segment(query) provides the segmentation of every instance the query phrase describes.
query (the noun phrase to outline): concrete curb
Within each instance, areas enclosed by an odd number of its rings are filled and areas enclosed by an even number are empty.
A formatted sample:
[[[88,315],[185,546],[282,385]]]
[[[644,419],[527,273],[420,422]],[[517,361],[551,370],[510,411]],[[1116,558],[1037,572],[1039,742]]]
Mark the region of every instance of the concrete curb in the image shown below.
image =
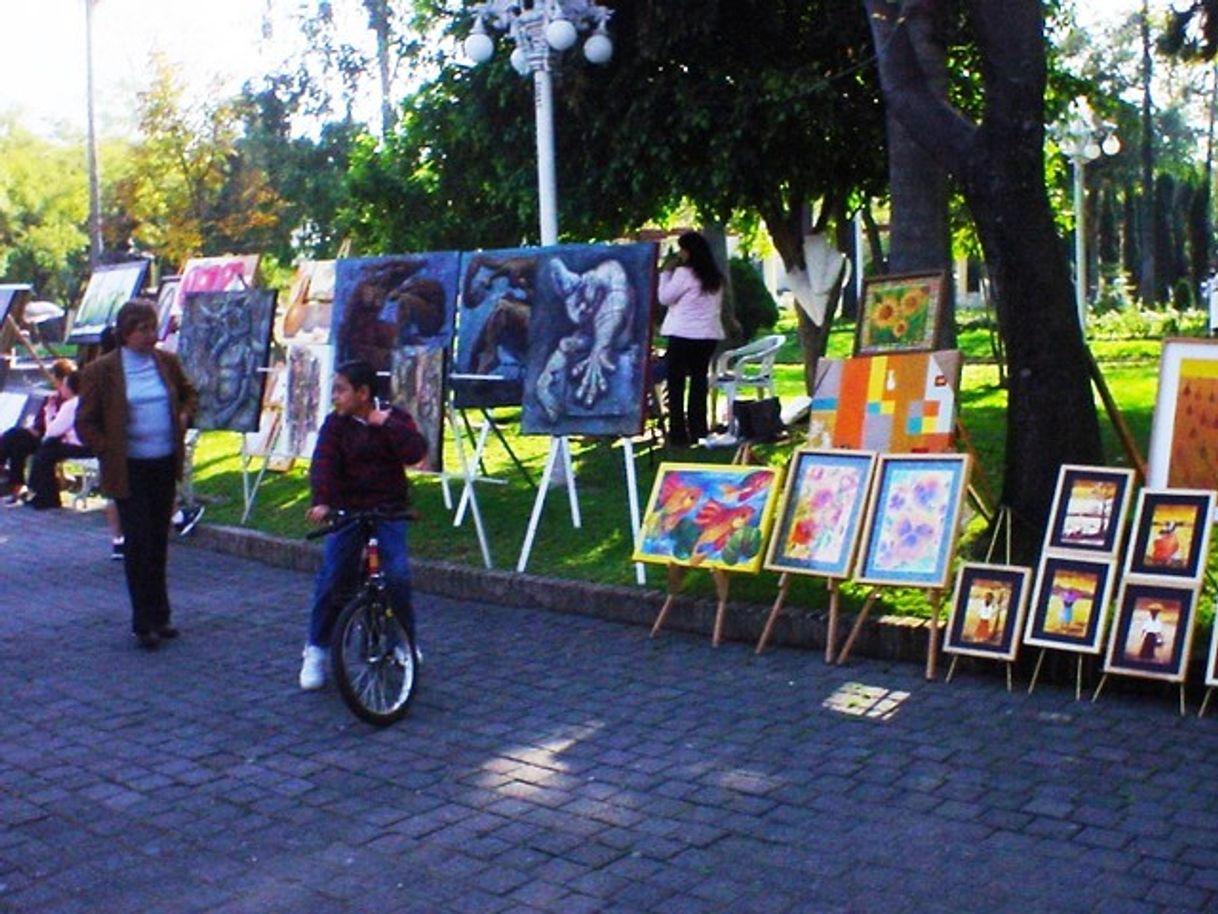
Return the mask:
[[[415,558],[411,560],[415,586],[419,591],[446,597],[511,606],[530,606],[556,612],[579,614],[637,626],[651,627],[666,597],[655,589],[580,582]],[[319,567],[321,550],[318,544],[230,526],[202,525],[184,542],[216,552],[246,558],[276,567],[312,573]],[[921,663],[925,661],[929,628],[927,620],[890,616],[873,616],[866,621],[851,655]],[[787,606],[777,622],[770,643],[824,652],[828,611]],[[716,608],[715,601],[704,598],[678,597],[665,623],[665,629],[711,635]],[[724,625],[724,639],[756,644],[771,607],[730,601]],[[853,615],[842,617],[839,638],[843,640],[854,621]]]

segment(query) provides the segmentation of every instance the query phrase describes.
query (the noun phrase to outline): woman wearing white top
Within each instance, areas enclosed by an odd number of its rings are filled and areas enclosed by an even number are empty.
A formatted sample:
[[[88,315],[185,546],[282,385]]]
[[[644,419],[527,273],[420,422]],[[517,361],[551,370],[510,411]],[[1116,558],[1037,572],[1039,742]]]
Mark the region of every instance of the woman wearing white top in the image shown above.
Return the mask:
[[[723,277],[703,236],[695,232],[686,232],[678,240],[679,265],[662,271],[659,278],[658,295],[660,303],[668,308],[660,332],[667,337],[667,384],[668,442],[675,446],[686,447],[708,434],[707,411],[708,371],[711,358],[724,333],[721,317]],[[688,380],[688,403],[685,395]]]
[[[61,496],[56,470],[58,463],[65,459],[92,456],[92,452],[83,446],[74,428],[74,424],[78,402],[79,374],[74,371],[65,377],[60,383],[57,391],[61,399],[61,404],[54,416],[47,424],[43,438],[32,458],[29,485],[32,494],[27,506],[38,510],[61,507]]]

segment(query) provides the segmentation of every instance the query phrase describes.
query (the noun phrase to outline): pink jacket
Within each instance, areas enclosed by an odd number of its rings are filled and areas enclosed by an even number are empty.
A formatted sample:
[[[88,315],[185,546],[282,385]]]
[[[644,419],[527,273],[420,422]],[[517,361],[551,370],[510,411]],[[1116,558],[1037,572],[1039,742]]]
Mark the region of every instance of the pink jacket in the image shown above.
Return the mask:
[[[693,270],[686,266],[679,266],[674,270],[661,272],[658,285],[658,296],[660,303],[667,306],[668,310],[661,326],[661,334],[689,339],[705,339],[722,340],[725,335],[721,319],[722,291],[705,292]]]

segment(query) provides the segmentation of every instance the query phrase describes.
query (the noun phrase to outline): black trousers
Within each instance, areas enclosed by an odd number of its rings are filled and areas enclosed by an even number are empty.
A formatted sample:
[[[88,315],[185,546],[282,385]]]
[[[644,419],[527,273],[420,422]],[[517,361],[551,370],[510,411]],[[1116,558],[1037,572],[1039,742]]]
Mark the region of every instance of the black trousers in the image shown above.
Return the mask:
[[[6,465],[9,489],[15,489],[25,484],[25,471],[27,459],[35,452],[39,445],[41,439],[29,429],[13,427],[0,434],[0,465]]]
[[[58,437],[45,439],[34,453],[30,469],[29,486],[32,492],[31,504],[39,508],[53,508],[61,506],[59,482],[56,471],[57,464],[67,458],[92,456],[92,452],[86,447],[67,443]]]
[[[115,500],[125,540],[124,568],[132,610],[132,631],[138,634],[151,632],[170,624],[171,613],[167,589],[167,564],[169,531],[174,501],[176,477],[174,456],[154,459],[127,458],[130,497]]]
[[[705,437],[708,432],[707,414],[708,372],[710,362],[719,341],[712,339],[692,339],[670,336],[667,340],[666,369],[668,432],[669,441],[675,445],[684,445]],[[688,380],[688,405],[686,401],[686,388]]]

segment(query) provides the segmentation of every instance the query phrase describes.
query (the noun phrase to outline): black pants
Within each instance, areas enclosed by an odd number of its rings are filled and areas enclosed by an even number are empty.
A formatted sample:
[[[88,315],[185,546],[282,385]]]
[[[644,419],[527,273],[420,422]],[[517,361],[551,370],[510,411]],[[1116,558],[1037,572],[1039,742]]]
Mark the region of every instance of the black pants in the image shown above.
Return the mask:
[[[56,471],[57,464],[67,458],[92,456],[92,452],[83,446],[66,443],[60,438],[50,438],[44,440],[34,453],[30,471],[29,486],[32,492],[31,504],[38,508],[56,508],[61,506],[59,482]]]
[[[168,539],[175,492],[175,459],[171,456],[157,459],[127,458],[130,497],[116,500],[125,542],[124,565],[129,595],[132,606],[132,629],[136,634],[152,632],[170,623],[171,614],[167,590],[167,570]]]
[[[8,479],[8,486],[13,490],[25,484],[26,461],[38,448],[41,439],[28,429],[13,427],[0,434],[0,465],[5,465]]]
[[[719,341],[711,339],[690,339],[672,336],[667,338],[667,383],[668,437],[670,442],[678,446],[690,443],[706,436],[708,432],[707,413],[708,375],[709,364]],[[686,405],[686,387],[688,379],[688,405]]]

